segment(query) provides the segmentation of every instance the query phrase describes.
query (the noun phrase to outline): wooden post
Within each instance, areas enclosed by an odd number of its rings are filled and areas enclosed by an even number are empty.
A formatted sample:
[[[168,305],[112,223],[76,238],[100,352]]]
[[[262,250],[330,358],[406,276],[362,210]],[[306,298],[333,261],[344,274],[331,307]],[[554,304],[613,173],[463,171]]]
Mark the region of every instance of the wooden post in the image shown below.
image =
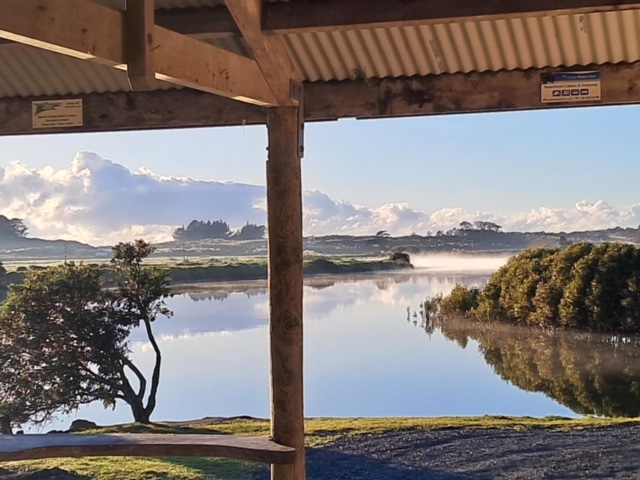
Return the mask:
[[[303,381],[303,319],[302,196],[301,191],[300,140],[301,125],[298,107],[278,107],[269,109],[267,121],[269,144],[269,154],[267,164],[267,195],[269,274],[271,379],[271,431],[274,442],[297,449],[296,463],[289,465],[271,465],[271,476],[272,480],[305,480]]]
[[[155,26],[154,13],[155,0],[128,0],[126,5],[125,16],[126,29],[125,56],[127,63],[127,74],[132,91],[150,91],[156,88],[155,72],[153,62],[154,39],[153,34]]]

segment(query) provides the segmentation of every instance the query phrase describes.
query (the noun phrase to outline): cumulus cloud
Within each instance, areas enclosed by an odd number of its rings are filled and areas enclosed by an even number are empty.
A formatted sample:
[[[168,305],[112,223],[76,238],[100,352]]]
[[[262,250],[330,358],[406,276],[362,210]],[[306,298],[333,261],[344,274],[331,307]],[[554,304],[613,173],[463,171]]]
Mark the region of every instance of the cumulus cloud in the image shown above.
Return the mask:
[[[33,237],[76,239],[94,244],[105,244],[142,237],[155,242],[169,240],[173,229],[193,219],[224,219],[234,228],[249,222],[263,224],[266,220],[264,186],[209,180],[161,176],[146,167],[134,171],[92,152],[78,152],[68,169],[32,168],[18,161],[0,168],[0,214],[25,219]],[[393,234],[423,233],[455,227],[462,221],[490,221],[502,225],[505,230],[534,231],[565,231],[607,228],[618,226],[637,226],[640,221],[640,203],[618,210],[604,201],[576,203],[573,209],[542,208],[504,216],[488,212],[471,212],[458,208],[445,208],[431,213],[421,212],[404,203],[386,204],[373,208],[355,205],[346,201],[333,199],[321,191],[307,191],[303,193],[305,235],[341,234],[372,234],[379,230],[386,230]]]

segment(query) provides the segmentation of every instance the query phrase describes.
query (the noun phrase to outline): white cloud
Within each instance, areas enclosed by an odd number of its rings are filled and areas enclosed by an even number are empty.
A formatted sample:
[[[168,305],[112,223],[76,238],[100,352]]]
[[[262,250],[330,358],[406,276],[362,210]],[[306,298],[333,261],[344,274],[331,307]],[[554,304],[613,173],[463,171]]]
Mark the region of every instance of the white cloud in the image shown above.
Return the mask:
[[[0,214],[26,219],[32,236],[47,238],[71,238],[95,244],[105,244],[142,237],[156,242],[170,239],[174,228],[195,219],[224,219],[236,228],[247,222],[265,223],[265,190],[263,186],[208,180],[161,176],[146,167],[134,171],[91,152],[78,152],[68,169],[56,170],[50,167],[35,169],[16,161],[0,169]],[[602,201],[593,202],[579,201],[571,210],[545,207],[510,215],[466,211],[460,208],[446,208],[430,213],[418,211],[403,203],[385,204],[375,208],[364,207],[333,199],[321,191],[305,191],[304,196],[305,235],[340,234],[372,234],[379,230],[387,230],[393,234],[423,233],[455,227],[462,221],[491,221],[502,225],[505,230],[534,231],[565,231],[607,228],[618,226],[637,226],[640,221],[640,203],[619,210]]]

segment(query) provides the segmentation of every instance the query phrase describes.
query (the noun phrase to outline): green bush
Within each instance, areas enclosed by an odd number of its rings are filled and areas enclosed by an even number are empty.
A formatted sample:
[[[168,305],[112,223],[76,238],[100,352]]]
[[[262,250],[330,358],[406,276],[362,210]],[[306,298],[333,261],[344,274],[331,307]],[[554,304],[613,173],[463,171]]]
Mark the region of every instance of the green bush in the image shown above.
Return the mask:
[[[512,258],[491,277],[487,285],[475,295],[472,290],[459,287],[442,300],[442,309],[465,314],[481,320],[505,320],[510,322],[543,327],[566,327],[593,330],[635,332],[640,331],[640,250],[629,244],[606,243],[597,246],[590,244],[573,244],[564,250],[542,248],[527,250]]]
[[[443,298],[440,303],[440,310],[443,315],[467,315],[478,306],[478,298],[480,293],[479,289],[475,287],[467,288],[461,285],[456,285],[456,286],[449,295]]]

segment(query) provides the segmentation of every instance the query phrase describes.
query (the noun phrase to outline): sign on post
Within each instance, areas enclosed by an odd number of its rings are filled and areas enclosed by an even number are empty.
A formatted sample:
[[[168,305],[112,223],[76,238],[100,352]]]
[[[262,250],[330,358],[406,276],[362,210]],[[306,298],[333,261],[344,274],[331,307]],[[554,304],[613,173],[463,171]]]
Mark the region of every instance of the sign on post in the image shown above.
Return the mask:
[[[543,74],[541,81],[541,103],[547,103],[575,102],[588,101],[601,101],[601,80],[599,71],[584,71],[582,72],[562,72],[547,74]]]
[[[83,125],[83,104],[82,99],[67,99],[63,100],[32,101],[32,128],[46,128],[77,127]]]

